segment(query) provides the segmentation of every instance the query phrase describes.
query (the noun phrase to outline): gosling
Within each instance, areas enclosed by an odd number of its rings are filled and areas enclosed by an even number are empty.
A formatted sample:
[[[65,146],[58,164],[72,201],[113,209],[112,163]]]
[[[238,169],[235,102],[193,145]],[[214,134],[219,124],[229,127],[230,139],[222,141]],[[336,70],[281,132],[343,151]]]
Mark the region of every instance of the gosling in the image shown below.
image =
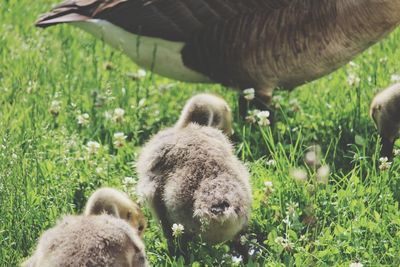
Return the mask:
[[[77,266],[142,267],[148,266],[145,253],[144,245],[136,230],[129,225],[126,221],[109,215],[104,214],[97,216],[66,216],[54,227],[44,232],[32,257],[22,264],[23,267],[49,267],[53,266],[64,267]]]
[[[140,236],[142,237],[147,224],[144,215],[138,205],[131,200],[126,194],[117,190],[110,188],[105,187],[97,190],[91,195],[87,203],[85,208],[84,215],[99,215],[105,213],[122,219],[126,221],[131,224],[131,226],[138,230]]]
[[[393,159],[393,151],[395,140],[399,137],[400,129],[400,83],[393,85],[377,94],[373,100],[371,104],[370,110],[370,114],[376,125],[379,133],[381,137],[382,147],[381,154],[389,159]]]
[[[230,108],[226,101],[220,97],[215,95],[203,93],[194,96],[187,102],[177,123],[176,124],[176,128],[182,128],[186,127],[190,123],[196,123],[200,125],[213,127],[219,129],[224,132],[227,136],[231,136],[233,134],[232,123],[232,116]]]
[[[137,167],[139,178],[137,190],[138,194],[160,220],[164,233],[170,244],[174,234],[171,228],[174,223],[184,225],[184,236],[188,238],[200,235],[203,241],[212,244],[234,239],[247,225],[250,213],[251,203],[251,190],[249,182],[249,174],[245,167],[234,155],[232,146],[225,135],[219,129],[198,124],[196,119],[190,122],[191,118],[186,112],[190,109],[192,114],[207,114],[211,116],[212,112],[202,112],[206,110],[213,110],[213,106],[205,108],[207,104],[212,106],[213,102],[205,102],[201,101],[202,105],[196,105],[195,98],[189,101],[184,110],[178,123],[179,127],[175,127],[164,130],[155,135],[144,147],[138,160]],[[211,121],[210,116],[203,121]],[[222,120],[230,116],[221,116]],[[226,125],[224,121],[217,125]]]

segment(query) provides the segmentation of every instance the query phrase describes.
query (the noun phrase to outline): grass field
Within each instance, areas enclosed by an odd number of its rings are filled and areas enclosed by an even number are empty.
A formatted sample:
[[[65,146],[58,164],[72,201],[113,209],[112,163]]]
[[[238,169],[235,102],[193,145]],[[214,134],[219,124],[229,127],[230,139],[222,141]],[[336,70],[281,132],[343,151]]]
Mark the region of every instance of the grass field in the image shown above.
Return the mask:
[[[134,165],[141,146],[160,129],[173,125],[186,100],[196,92],[211,92],[220,94],[229,101],[235,114],[236,152],[239,158],[245,162],[251,173],[254,198],[249,233],[242,239],[252,248],[253,260],[248,266],[346,266],[359,262],[366,266],[400,266],[400,159],[396,157],[389,171],[379,171],[379,140],[374,126],[368,115],[369,103],[376,92],[392,83],[400,71],[400,30],[396,32],[355,59],[353,64],[349,64],[331,75],[301,87],[292,92],[276,91],[275,125],[271,128],[247,123],[239,119],[235,92],[218,85],[185,84],[153,75],[149,72],[139,80],[133,80],[128,73],[138,73],[138,68],[126,57],[80,30],[65,25],[41,31],[32,25],[39,14],[48,10],[54,1],[1,0],[0,6],[0,266],[16,266],[32,252],[41,233],[53,225],[62,214],[80,213],[88,196],[99,186],[112,186],[128,192],[134,197],[134,184],[137,179]],[[194,241],[191,245],[191,266],[233,266],[242,264],[233,257],[229,246],[225,244],[209,247]],[[150,225],[145,235],[146,248],[151,266],[182,266],[184,261],[168,256],[166,243],[157,224],[146,209]],[[331,167],[328,180],[318,178],[317,170],[305,163],[305,155],[312,145],[320,145],[322,164]],[[128,137],[122,148],[115,148],[113,135],[121,131]],[[90,140],[102,144],[97,152],[90,154],[86,146]],[[117,120],[113,111],[121,107],[125,112],[122,121]],[[89,118],[80,117],[83,125],[78,124],[77,116],[88,113]],[[299,169],[309,175],[305,180]]]

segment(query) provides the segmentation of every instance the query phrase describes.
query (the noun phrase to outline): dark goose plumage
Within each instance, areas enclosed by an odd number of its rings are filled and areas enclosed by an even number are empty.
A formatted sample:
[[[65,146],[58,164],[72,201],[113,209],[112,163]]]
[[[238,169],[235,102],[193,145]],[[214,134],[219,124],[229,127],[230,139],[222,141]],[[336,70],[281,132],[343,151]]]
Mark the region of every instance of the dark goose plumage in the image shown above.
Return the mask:
[[[177,79],[198,82],[215,82],[241,89],[252,87],[256,89],[257,96],[265,102],[269,102],[274,88],[279,86],[288,89],[316,79],[333,71],[349,61],[356,55],[381,39],[398,26],[400,19],[400,0],[208,0],[69,0],[59,5],[38,20],[37,26],[44,27],[60,23],[79,22],[90,22],[94,19],[108,22],[136,36],[156,38],[145,44],[156,46],[155,42],[160,39],[170,44],[178,43],[183,45],[172,50],[164,50],[165,58],[172,57],[169,51],[176,51],[182,66],[157,58],[155,72]],[[150,67],[149,60],[133,56],[131,51],[130,57],[140,65]],[[104,40],[115,46],[120,46],[114,35]],[[121,49],[129,55],[127,47]],[[183,72],[184,68],[190,70],[189,74]],[[137,45],[132,41],[131,47]],[[159,47],[169,46],[164,44]]]

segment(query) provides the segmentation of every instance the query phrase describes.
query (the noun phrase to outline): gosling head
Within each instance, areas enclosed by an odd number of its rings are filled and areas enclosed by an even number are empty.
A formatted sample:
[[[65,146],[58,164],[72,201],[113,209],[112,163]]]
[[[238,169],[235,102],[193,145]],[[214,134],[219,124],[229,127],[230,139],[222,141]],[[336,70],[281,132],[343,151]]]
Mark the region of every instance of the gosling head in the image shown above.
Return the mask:
[[[84,215],[98,215],[106,213],[115,217],[120,218],[126,221],[133,227],[138,230],[139,235],[142,236],[146,227],[146,220],[141,210],[138,205],[131,200],[126,194],[117,190],[110,188],[100,188],[92,194],[87,203],[85,208]]]
[[[396,84],[384,90],[376,95],[373,100],[371,104],[370,110],[370,114],[375,123],[379,133],[381,137],[382,145],[382,150],[381,152],[382,156],[387,157],[390,159],[393,157],[393,151],[395,140],[399,137],[400,129],[400,84]]]
[[[186,127],[190,123],[196,123],[200,125],[213,127],[219,129],[224,132],[227,136],[231,136],[233,134],[232,123],[232,116],[230,108],[226,101],[220,97],[210,94],[198,94],[191,98],[186,104],[175,127],[182,128]]]

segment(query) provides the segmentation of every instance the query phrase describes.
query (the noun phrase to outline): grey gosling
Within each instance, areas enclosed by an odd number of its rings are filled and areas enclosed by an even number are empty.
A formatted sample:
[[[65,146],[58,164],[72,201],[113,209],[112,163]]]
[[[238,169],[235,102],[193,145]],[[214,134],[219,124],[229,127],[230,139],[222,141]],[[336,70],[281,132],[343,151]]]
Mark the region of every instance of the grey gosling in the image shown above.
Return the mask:
[[[370,114],[376,125],[379,133],[381,137],[382,147],[381,155],[390,159],[394,158],[393,157],[393,150],[395,141],[400,135],[400,83],[393,85],[377,94],[374,98],[371,104],[370,110]]]
[[[66,216],[54,227],[44,232],[39,241],[34,255],[22,264],[23,267],[68,267],[77,266],[120,267],[144,267],[148,266],[143,243],[136,230],[130,226],[127,222],[109,215],[104,214],[97,216]]]
[[[97,190],[92,194],[88,200],[85,208],[84,215],[97,215],[105,213],[122,219],[126,221],[131,224],[131,226],[138,230],[140,236],[142,236],[146,227],[147,222],[141,210],[138,205],[131,200],[126,194],[115,189],[109,188],[104,187]]]
[[[213,127],[219,129],[228,136],[230,136],[233,134],[232,123],[232,116],[230,108],[226,101],[220,97],[215,95],[203,93],[194,96],[187,102],[177,123],[176,122],[176,127],[181,128],[187,127],[186,126],[191,123],[196,123],[200,125]]]
[[[400,22],[400,0],[211,0],[67,0],[54,7],[50,12],[41,16],[35,25],[42,27],[65,23],[81,28],[117,49],[121,50],[139,65],[167,77],[188,82],[206,82],[221,83],[229,87],[240,89],[255,88],[258,109],[264,110],[265,105],[270,103],[274,88],[278,87],[290,90],[300,85],[321,77],[337,69],[397,28]]]
[[[232,146],[225,135],[218,129],[198,124],[195,118],[193,122],[187,121],[189,111],[201,117],[205,115],[207,123],[212,119],[208,117],[212,113],[213,107],[205,108],[205,102],[201,101],[201,105],[194,104],[196,99],[204,99],[195,96],[184,109],[178,124],[174,127],[163,130],[156,134],[144,147],[137,163],[137,169],[139,177],[137,192],[149,206],[161,222],[164,233],[170,242],[173,237],[172,227],[174,223],[184,225],[184,236],[190,238],[200,235],[203,241],[213,244],[233,239],[246,227],[249,217],[251,206],[251,188],[249,182],[249,173],[243,164],[235,157]],[[211,126],[218,125],[211,122]]]

